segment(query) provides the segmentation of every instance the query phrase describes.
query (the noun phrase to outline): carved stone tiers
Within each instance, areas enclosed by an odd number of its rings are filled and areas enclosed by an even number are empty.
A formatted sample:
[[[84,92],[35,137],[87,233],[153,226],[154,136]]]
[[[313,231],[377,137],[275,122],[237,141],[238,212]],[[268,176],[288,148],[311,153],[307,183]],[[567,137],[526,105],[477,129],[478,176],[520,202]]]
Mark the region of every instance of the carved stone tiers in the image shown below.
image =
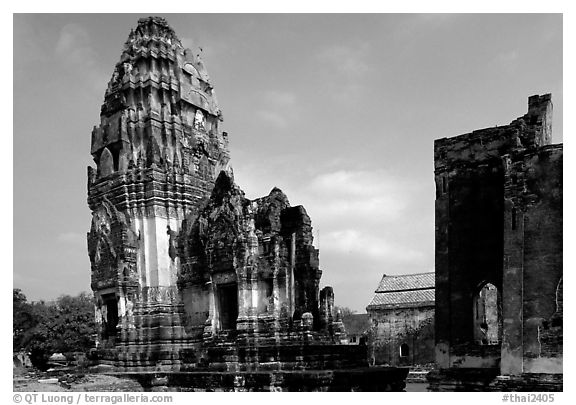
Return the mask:
[[[275,187],[267,197],[249,200],[234,182],[229,157],[227,134],[219,129],[222,117],[210,80],[199,53],[184,49],[174,32],[161,17],[142,18],[130,34],[105,94],[100,124],[93,129],[91,152],[97,168],[88,167],[88,203],[93,215],[88,240],[101,361],[119,371],[142,377],[148,372],[169,373],[191,373],[181,380],[200,381],[205,373],[215,385],[221,372],[234,379],[249,378],[244,373],[295,370],[325,370],[324,374],[301,374],[323,389],[340,386],[329,369],[359,367],[366,364],[366,347],[347,346],[341,318],[333,316],[334,295],[330,286],[319,292],[320,275],[317,250],[313,247],[311,220],[302,206],[291,207],[284,193]],[[386,382],[385,387],[403,388],[403,372],[393,372],[395,380]],[[265,387],[284,386],[276,375],[268,373]],[[237,384],[220,383],[234,390]]]

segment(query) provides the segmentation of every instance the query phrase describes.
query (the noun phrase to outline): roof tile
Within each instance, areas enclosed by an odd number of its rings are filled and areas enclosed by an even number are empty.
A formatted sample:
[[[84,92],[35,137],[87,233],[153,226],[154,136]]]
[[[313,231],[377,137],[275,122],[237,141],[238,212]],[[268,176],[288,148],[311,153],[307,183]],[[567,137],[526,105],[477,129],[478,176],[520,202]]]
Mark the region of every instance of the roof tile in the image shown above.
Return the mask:
[[[393,276],[386,276],[385,274],[380,282],[373,298],[368,306],[395,307],[408,307],[426,305],[432,305],[435,301],[435,272],[429,272],[427,273],[412,274]]]
[[[382,305],[389,306],[411,306],[419,304],[432,303],[435,301],[435,290],[433,289],[429,289],[410,291],[406,291],[383,293],[376,293],[368,306],[378,306]]]
[[[425,288],[435,288],[435,272],[427,272],[429,273],[412,274],[393,276],[388,276],[384,275],[376,291],[377,292],[398,291]]]

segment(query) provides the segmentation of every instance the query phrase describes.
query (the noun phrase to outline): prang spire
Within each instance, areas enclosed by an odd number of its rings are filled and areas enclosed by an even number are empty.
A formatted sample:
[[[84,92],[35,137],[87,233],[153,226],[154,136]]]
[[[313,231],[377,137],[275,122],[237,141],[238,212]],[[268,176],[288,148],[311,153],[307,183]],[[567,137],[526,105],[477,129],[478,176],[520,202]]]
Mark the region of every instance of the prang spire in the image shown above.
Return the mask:
[[[139,20],[137,28],[130,32],[119,61],[116,65],[106,90],[101,112],[101,124],[93,129],[91,153],[97,166],[96,177],[116,171],[125,171],[129,165],[176,165],[175,170],[190,173],[197,171],[203,148],[209,143],[215,143],[220,150],[213,164],[213,178],[223,169],[228,170],[227,134],[220,131],[219,127],[223,119],[210,78],[201,57],[200,47],[195,51],[185,49],[173,30],[162,17],[147,17]],[[193,152],[197,159],[185,156],[187,151]],[[113,167],[101,167],[110,161]],[[153,152],[154,156],[150,159],[145,159]],[[210,161],[211,156],[204,153]],[[108,154],[112,155],[112,159],[108,159]]]
[[[95,293],[100,342],[118,347],[137,344],[152,347],[161,338],[156,335],[160,321],[168,324],[163,331],[171,336],[186,336],[181,325],[182,307],[178,297],[177,280],[181,265],[176,240],[184,219],[195,215],[203,201],[209,197],[218,173],[230,170],[227,134],[219,129],[222,118],[210,79],[198,50],[185,49],[173,30],[162,17],[147,17],[139,20],[137,27],[130,32],[106,89],[99,122],[92,132],[91,152],[96,168],[88,167],[88,204],[92,212],[92,224],[87,239],[92,272],[92,288]],[[175,354],[171,352],[164,355],[172,358]],[[138,337],[133,336],[135,329],[139,331]],[[179,350],[177,344],[171,350]]]

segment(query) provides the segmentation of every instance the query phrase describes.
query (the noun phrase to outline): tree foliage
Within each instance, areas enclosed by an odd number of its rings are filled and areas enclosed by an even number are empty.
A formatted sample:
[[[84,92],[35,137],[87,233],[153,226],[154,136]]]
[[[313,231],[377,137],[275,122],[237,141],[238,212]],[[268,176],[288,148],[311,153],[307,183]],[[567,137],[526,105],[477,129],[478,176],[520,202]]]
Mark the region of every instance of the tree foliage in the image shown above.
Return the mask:
[[[77,296],[64,295],[58,298],[54,303],[36,302],[29,303],[20,289],[13,289],[13,351],[25,350],[30,352],[33,364],[39,368],[46,368],[49,356],[55,352],[67,353],[76,352],[86,352],[92,347],[95,330],[94,316],[92,299],[87,293],[82,293]]]
[[[339,310],[340,310],[343,317],[351,315],[356,313],[356,311],[349,308],[350,307],[334,306],[334,313],[335,313]]]

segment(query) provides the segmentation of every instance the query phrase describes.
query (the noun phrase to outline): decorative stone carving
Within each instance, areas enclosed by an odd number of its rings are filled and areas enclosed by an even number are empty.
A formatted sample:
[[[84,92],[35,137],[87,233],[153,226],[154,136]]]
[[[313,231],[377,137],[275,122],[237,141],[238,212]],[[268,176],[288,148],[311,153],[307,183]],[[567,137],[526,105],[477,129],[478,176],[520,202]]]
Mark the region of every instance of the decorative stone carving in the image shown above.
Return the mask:
[[[205,128],[205,119],[204,115],[200,109],[197,109],[195,115],[194,119],[194,123],[193,125],[195,130],[204,130]]]
[[[114,172],[114,166],[113,157],[111,153],[108,148],[104,148],[101,154],[100,159],[99,165],[100,169],[100,176],[103,177],[109,176],[110,174]]]

